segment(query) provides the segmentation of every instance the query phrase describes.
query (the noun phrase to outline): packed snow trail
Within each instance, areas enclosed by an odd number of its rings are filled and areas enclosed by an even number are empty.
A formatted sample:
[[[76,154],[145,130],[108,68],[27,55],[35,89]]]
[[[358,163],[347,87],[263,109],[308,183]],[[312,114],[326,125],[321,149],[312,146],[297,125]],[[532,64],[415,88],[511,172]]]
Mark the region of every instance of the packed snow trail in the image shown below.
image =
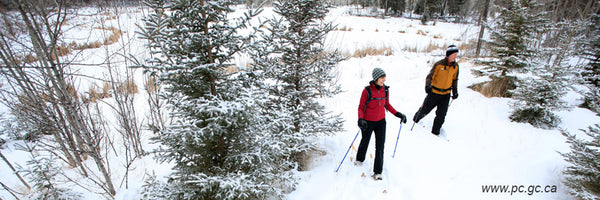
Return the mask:
[[[369,80],[371,70],[375,67],[381,67],[386,71],[387,79],[386,85],[390,86],[390,102],[399,111],[405,114],[409,120],[408,124],[412,125],[412,118],[424,99],[424,79],[430,68],[428,61],[435,56],[415,53],[408,53],[392,56],[373,56],[360,59],[352,58],[339,64],[340,83],[344,92],[328,102],[328,107],[343,114],[346,131],[334,136],[326,137],[319,141],[328,155],[315,157],[311,170],[300,173],[300,180],[297,190],[287,196],[292,199],[489,199],[571,199],[561,181],[561,170],[567,165],[557,151],[566,152],[568,148],[564,138],[558,130],[540,130],[526,124],[510,122],[508,117],[510,113],[509,99],[501,98],[487,98],[466,87],[486,79],[473,77],[470,72],[473,67],[469,62],[460,62],[459,92],[460,97],[452,102],[442,128],[445,135],[441,138],[430,133],[435,114],[434,110],[414,126],[413,132],[408,128],[403,128],[399,137],[395,158],[392,158],[400,120],[391,114],[386,115],[387,124],[383,174],[383,181],[375,181],[371,178],[373,166],[374,144],[372,139],[367,152],[367,158],[361,167],[353,165],[360,136],[355,140],[353,148],[340,168],[338,174],[334,172],[356,133],[357,111],[360,93]],[[490,193],[482,192],[482,187],[488,185],[525,185],[558,186],[556,193],[535,193],[530,195],[526,193]],[[577,108],[573,110],[590,123],[596,122],[600,119],[590,111]],[[575,124],[566,119],[562,125],[571,132],[584,127],[582,123]],[[571,112],[560,112],[561,117],[566,118],[573,117]],[[360,177],[364,173],[366,177]]]

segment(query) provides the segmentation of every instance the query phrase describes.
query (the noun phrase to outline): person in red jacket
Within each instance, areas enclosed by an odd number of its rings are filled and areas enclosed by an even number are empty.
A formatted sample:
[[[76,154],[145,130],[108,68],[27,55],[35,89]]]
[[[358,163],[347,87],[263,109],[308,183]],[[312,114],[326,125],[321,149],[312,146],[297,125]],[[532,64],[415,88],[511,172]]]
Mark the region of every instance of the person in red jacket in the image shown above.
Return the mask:
[[[370,81],[370,85],[363,90],[358,108],[358,125],[361,130],[362,135],[357,154],[355,164],[360,166],[364,162],[367,149],[371,136],[372,132],[375,132],[375,160],[373,169],[374,173],[373,177],[377,180],[382,180],[381,176],[383,165],[385,134],[386,129],[385,110],[387,110],[392,113],[397,117],[400,118],[402,123],[406,123],[406,116],[403,114],[395,110],[389,102],[389,97],[388,86],[385,86],[386,76],[385,72],[380,68],[375,68],[372,73],[373,80]]]

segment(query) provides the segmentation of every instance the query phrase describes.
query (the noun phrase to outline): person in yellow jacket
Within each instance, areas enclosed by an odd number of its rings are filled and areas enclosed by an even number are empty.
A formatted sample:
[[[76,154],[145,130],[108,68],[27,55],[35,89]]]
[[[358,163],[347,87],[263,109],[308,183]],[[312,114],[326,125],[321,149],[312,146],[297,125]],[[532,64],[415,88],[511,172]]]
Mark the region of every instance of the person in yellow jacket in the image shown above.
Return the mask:
[[[425,90],[427,95],[422,105],[413,117],[413,121],[417,123],[424,117],[431,112],[433,108],[437,107],[436,114],[432,129],[432,134],[436,135],[440,135],[441,126],[443,125],[448,108],[450,98],[457,99],[458,97],[457,85],[459,72],[459,67],[456,60],[459,50],[456,45],[450,45],[447,49],[445,58],[435,63],[426,78]]]

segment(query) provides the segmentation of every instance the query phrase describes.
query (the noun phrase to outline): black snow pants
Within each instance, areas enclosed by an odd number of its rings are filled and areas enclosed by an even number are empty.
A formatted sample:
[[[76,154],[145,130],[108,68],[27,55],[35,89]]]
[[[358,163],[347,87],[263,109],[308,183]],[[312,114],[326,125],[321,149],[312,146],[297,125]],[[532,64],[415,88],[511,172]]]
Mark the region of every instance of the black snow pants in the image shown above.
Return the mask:
[[[365,130],[361,130],[362,134],[361,133],[362,138],[358,149],[356,160],[362,162],[364,162],[367,150],[373,130],[375,133],[375,150],[374,173],[377,174],[382,174],[384,152],[384,148],[386,127],[386,123],[385,119],[383,119],[379,121],[367,121],[367,127]]]
[[[432,129],[432,133],[436,135],[440,135],[440,130],[442,126],[445,121],[445,117],[447,113],[449,102],[451,96],[450,94],[442,95],[437,94],[433,93],[429,93],[426,97],[421,108],[416,112],[414,116],[413,121],[418,122],[424,117],[431,112],[433,108],[437,107],[436,114],[433,125]]]

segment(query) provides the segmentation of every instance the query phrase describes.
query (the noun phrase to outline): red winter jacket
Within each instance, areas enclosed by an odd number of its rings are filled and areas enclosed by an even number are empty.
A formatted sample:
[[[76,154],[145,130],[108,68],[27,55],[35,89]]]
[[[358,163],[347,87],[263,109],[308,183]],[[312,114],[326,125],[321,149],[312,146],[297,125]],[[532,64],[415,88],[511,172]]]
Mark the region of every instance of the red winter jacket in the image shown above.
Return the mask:
[[[384,99],[376,100],[374,99],[370,100],[365,112],[365,104],[368,98],[368,94],[365,87],[362,93],[360,101],[358,108],[358,119],[364,119],[368,121],[379,121],[385,118],[385,109],[387,109],[390,113],[394,114],[398,112],[389,104],[389,91],[388,96]],[[377,88],[374,83],[371,83],[369,87],[371,88],[372,98],[381,98],[385,97],[385,86]]]

